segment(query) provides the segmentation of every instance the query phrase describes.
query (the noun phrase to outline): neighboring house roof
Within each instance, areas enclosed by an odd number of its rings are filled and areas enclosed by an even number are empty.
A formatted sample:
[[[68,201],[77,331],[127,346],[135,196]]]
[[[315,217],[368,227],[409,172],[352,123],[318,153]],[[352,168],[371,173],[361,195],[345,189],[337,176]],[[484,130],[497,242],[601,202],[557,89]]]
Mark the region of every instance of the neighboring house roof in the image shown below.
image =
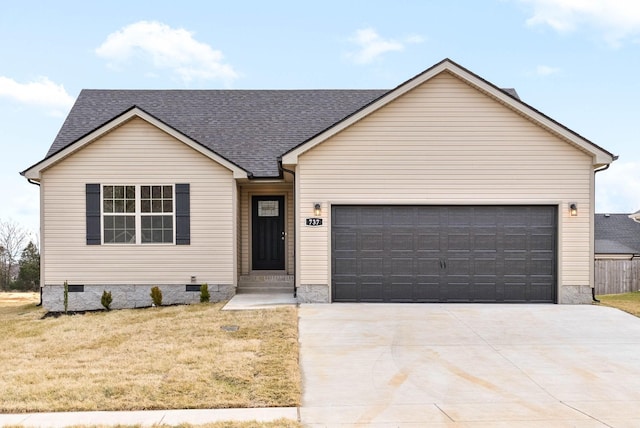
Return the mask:
[[[595,214],[595,254],[640,254],[640,223],[637,222],[630,218],[628,214]]]
[[[297,156],[444,70],[451,73],[534,121],[594,157],[594,165],[606,165],[615,159],[613,155],[520,101],[514,88],[501,89],[449,60],[446,59],[392,90],[82,90],[44,159],[22,173],[30,178],[37,176],[41,170],[72,153],[74,144],[84,145],[121,123],[122,119],[132,115],[144,116],[162,124],[184,137],[183,141],[198,145],[254,178],[272,178],[280,176],[278,161],[282,158],[284,163],[296,163]]]

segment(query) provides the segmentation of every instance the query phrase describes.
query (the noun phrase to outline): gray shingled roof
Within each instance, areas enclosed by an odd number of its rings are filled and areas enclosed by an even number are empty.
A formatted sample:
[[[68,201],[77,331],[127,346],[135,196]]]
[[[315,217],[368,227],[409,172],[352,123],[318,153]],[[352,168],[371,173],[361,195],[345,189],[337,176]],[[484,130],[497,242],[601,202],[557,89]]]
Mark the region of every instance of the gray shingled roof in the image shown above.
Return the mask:
[[[83,90],[80,94],[48,152],[46,159],[135,106],[141,109],[195,141],[242,168],[255,177],[279,177],[277,159],[283,154],[354,113],[388,92],[388,90]],[[511,96],[519,99],[514,89],[502,89]]]
[[[640,254],[640,223],[629,218],[627,214],[595,214],[595,253],[600,254]]]
[[[282,154],[351,114],[387,92],[387,90],[82,90],[47,155],[51,156],[134,106],[138,107],[185,135],[258,177],[275,177],[279,175],[277,160]]]

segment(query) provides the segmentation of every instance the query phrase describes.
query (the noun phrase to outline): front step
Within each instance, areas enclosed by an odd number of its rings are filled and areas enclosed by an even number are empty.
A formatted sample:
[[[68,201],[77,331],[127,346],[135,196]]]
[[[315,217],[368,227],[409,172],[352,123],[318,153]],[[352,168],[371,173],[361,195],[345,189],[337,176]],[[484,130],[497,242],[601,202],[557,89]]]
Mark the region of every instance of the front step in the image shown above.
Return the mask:
[[[239,277],[237,292],[239,294],[265,294],[288,293],[293,293],[294,289],[294,279],[293,275],[285,275],[277,274],[273,275],[267,274],[253,274],[251,275],[243,275]]]

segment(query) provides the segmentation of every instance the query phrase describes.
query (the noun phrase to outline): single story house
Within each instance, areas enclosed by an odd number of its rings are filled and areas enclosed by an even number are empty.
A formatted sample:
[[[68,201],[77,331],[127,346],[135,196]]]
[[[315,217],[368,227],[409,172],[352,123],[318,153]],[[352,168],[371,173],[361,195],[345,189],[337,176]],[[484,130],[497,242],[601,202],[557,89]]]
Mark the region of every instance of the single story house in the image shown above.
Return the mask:
[[[447,58],[390,90],[82,90],[45,158],[21,173],[40,188],[43,303],[48,310],[62,310],[63,282],[69,283],[69,310],[99,308],[102,290],[112,291],[115,307],[149,306],[149,288],[160,285],[167,303],[198,301],[198,284],[207,283],[214,299],[227,299],[239,291],[285,285],[302,302],[521,302],[590,303],[594,284],[594,175],[617,157],[520,100],[514,90],[503,90]]]
[[[623,293],[640,290],[640,211],[633,214],[595,214],[595,289],[597,294],[612,294]]]

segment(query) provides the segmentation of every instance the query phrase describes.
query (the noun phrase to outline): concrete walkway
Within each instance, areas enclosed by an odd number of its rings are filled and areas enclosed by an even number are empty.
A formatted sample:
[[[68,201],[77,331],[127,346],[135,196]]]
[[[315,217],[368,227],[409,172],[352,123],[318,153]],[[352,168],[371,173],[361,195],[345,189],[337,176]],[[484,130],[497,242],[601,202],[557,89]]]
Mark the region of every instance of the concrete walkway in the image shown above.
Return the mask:
[[[640,427],[640,319],[614,309],[589,305],[571,306],[558,305],[360,304],[304,305],[299,310],[303,398],[300,413],[302,422],[309,427],[359,426],[392,427]]]
[[[298,420],[298,408],[287,408],[232,409],[205,410],[207,409],[181,410],[125,411],[113,412],[79,412],[57,413],[11,414],[0,414],[0,426],[13,425],[21,425],[27,427],[50,427],[54,428],[78,425],[140,425],[144,426],[165,425],[173,426],[187,423],[192,425],[227,421],[253,421],[266,422],[284,419]]]

